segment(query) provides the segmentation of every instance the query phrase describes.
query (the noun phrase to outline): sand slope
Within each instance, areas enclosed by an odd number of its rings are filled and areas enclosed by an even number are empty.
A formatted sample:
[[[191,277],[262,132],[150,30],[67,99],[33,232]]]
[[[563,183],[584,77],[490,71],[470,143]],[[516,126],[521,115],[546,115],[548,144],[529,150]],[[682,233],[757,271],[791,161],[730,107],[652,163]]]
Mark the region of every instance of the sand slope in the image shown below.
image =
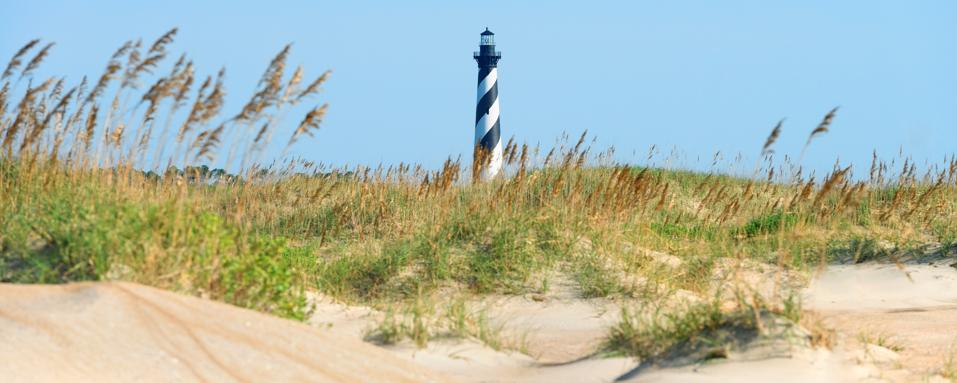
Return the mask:
[[[638,363],[634,359],[625,357],[607,358],[592,357],[564,363],[542,363],[531,357],[517,352],[496,351],[472,340],[433,341],[425,349],[416,349],[414,345],[404,344],[387,348],[399,356],[452,376],[464,382],[546,383],[555,382],[564,382],[589,383],[610,382],[635,367]]]
[[[332,382],[399,382],[448,381],[445,377],[361,341],[293,322],[228,305],[180,295],[130,283],[82,283],[56,286],[0,285],[0,375],[4,381],[57,382],[207,381]]]
[[[812,282],[805,294],[805,306],[820,313],[825,317],[826,323],[845,336],[845,344],[869,338],[885,337],[889,344],[899,348],[900,360],[895,363],[914,371],[925,374],[932,374],[939,371],[947,362],[947,358],[957,358],[957,269],[950,266],[955,260],[950,259],[931,264],[909,264],[905,265],[881,264],[843,265],[831,266]]]
[[[865,367],[857,368],[847,363],[845,355],[821,349],[804,351],[786,358],[782,357],[760,358],[752,360],[717,361],[713,363],[699,364],[681,367],[646,371],[632,377],[626,377],[620,381],[632,383],[692,383],[697,382],[706,383],[740,382],[755,383],[769,382],[784,383],[825,382],[853,382],[864,381],[870,372]]]

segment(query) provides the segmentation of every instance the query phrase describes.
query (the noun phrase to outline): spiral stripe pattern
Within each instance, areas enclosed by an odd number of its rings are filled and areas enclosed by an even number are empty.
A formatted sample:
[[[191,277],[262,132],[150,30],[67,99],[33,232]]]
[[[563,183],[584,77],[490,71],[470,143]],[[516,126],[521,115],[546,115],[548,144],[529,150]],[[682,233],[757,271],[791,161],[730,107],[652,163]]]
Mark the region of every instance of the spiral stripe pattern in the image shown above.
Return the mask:
[[[480,68],[478,80],[475,134],[475,140],[476,150],[483,150],[488,157],[486,166],[482,168],[481,179],[488,179],[496,176],[501,171],[503,152],[500,136],[500,125],[497,78],[497,67]]]

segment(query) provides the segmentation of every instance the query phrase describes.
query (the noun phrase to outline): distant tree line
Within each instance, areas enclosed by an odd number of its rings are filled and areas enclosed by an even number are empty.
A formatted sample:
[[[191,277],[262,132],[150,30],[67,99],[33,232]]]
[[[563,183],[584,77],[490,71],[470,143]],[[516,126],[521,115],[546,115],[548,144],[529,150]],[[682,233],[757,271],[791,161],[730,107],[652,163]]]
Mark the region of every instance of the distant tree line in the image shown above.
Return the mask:
[[[181,169],[175,166],[170,166],[162,174],[152,170],[139,172],[148,180],[158,181],[162,179],[180,178],[190,183],[217,183],[221,182],[228,183],[239,182],[243,180],[242,176],[230,173],[221,168],[211,168],[206,165],[198,166],[187,166]],[[312,173],[296,172],[288,175],[305,178],[316,178],[323,179],[332,177],[341,178],[353,178],[356,174],[352,171],[342,171],[317,172]],[[251,173],[249,178],[253,179],[274,176],[284,176],[281,174],[275,173],[270,169],[260,169]]]

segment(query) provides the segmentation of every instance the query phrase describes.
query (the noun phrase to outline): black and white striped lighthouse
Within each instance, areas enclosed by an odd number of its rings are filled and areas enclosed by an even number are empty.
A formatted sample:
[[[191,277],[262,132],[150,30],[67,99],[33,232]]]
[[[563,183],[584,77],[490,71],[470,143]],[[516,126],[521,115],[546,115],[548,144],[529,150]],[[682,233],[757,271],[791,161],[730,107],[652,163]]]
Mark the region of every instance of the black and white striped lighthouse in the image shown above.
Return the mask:
[[[480,50],[472,55],[478,64],[478,84],[475,129],[475,148],[473,160],[473,174],[477,179],[486,180],[493,178],[501,171],[503,159],[503,150],[501,140],[497,78],[497,63],[501,57],[501,52],[495,51],[494,33],[487,29],[481,33],[480,42]]]

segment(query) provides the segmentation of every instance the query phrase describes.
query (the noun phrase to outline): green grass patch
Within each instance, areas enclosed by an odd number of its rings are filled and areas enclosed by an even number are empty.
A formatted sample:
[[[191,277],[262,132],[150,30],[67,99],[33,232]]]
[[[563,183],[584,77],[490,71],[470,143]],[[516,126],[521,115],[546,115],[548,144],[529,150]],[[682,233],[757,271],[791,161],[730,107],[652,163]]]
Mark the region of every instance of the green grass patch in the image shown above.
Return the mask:
[[[761,235],[769,235],[787,229],[794,227],[798,223],[798,218],[796,214],[782,211],[777,211],[772,213],[759,216],[751,219],[737,230],[736,233],[749,237],[753,237]]]

